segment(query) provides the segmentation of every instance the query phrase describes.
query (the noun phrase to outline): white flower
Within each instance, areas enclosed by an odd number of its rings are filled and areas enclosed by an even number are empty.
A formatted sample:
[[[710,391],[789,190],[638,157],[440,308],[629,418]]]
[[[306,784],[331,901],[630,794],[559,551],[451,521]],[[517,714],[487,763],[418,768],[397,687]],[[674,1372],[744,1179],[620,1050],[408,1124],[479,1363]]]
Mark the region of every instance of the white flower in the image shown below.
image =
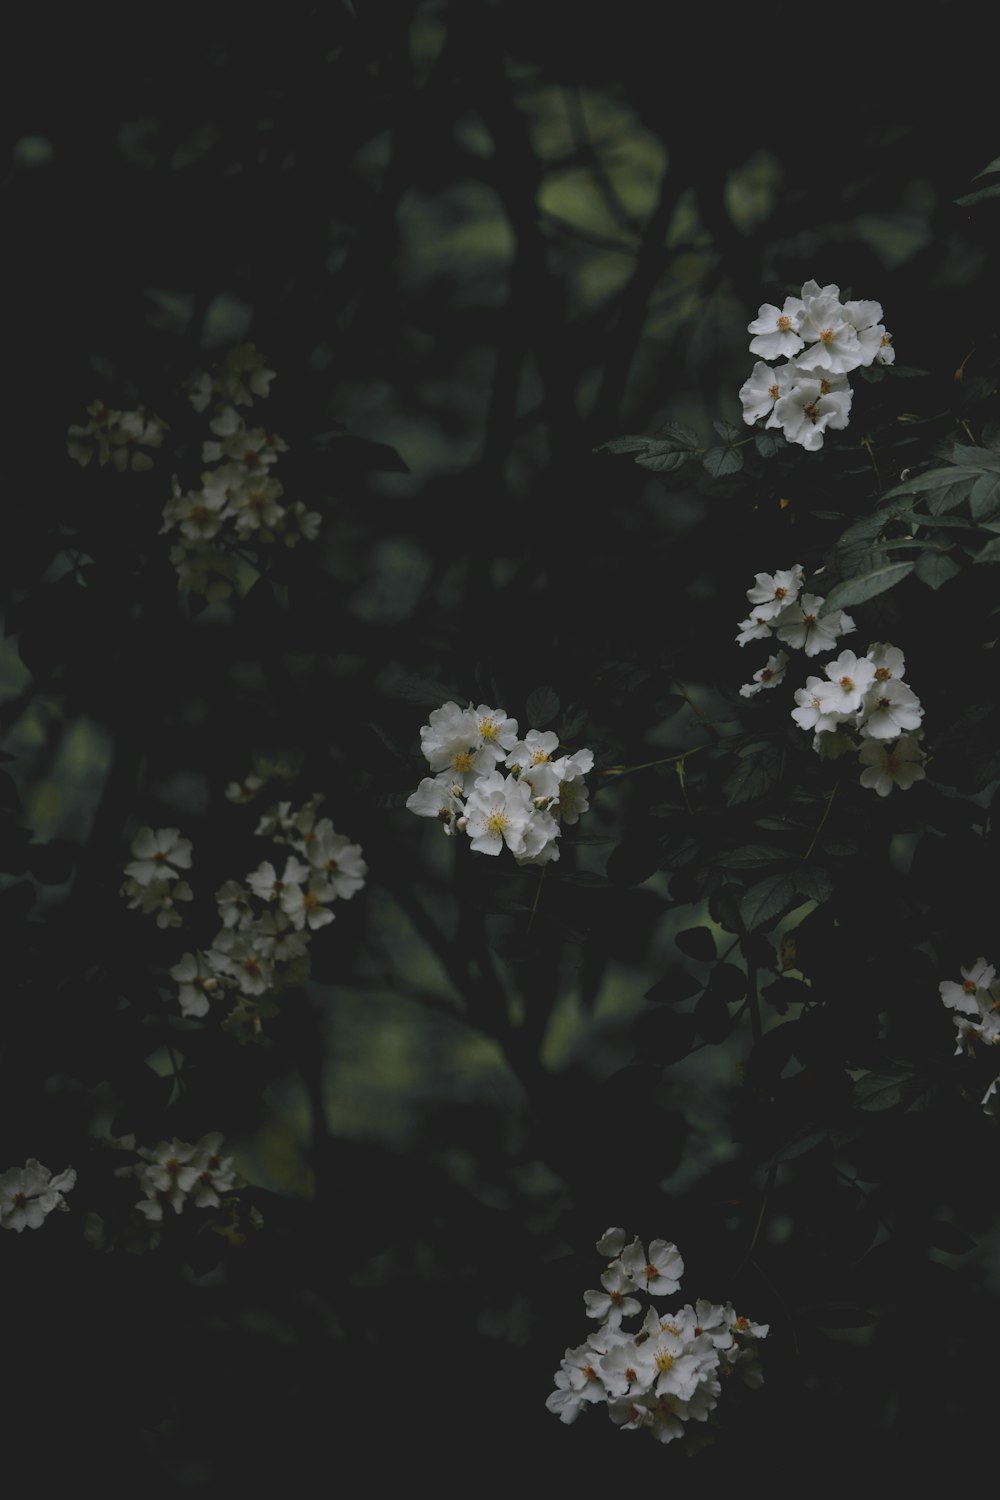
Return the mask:
[[[828,682],[821,682],[815,691],[820,700],[824,713],[837,715],[842,718],[855,713],[860,709],[865,693],[874,678],[875,666],[867,657],[858,658],[853,651],[845,650],[833,661],[826,665],[825,670]]]
[[[530,730],[523,740],[515,742],[510,749],[504,764],[510,769],[527,773],[533,768],[551,763],[559,744],[558,736],[553,732]]]
[[[796,708],[791,711],[791,717],[803,730],[811,730],[818,734],[830,733],[836,731],[840,722],[840,716],[824,705],[819,693],[824,681],[817,676],[808,676],[805,687],[795,691]]]
[[[321,819],[315,826],[315,839],[303,847],[313,869],[323,874],[337,898],[348,899],[364,886],[368,870],[360,845],[353,843],[344,835],[336,833],[330,819]]]
[[[469,796],[466,807],[467,830],[474,850],[498,856],[505,843],[516,854],[524,852],[524,835],[533,814],[529,787],[519,782],[512,776],[504,777],[498,770],[479,778]]]
[[[334,921],[334,913],[326,909],[335,898],[336,893],[332,885],[316,872],[311,872],[306,888],[296,884],[288,884],[280,896],[281,908],[290,919],[294,928],[300,932],[307,924],[310,930],[315,930]]]
[[[178,998],[182,1014],[197,1017],[207,1015],[209,1008],[209,994],[219,986],[219,979],[213,968],[210,955],[200,952],[196,954],[185,953],[180,961],[168,972],[180,985]]]
[[[439,820],[446,834],[454,833],[457,820],[463,813],[465,804],[461,801],[462,789],[449,769],[435,777],[422,779],[417,790],[407,798],[406,807],[419,816],[435,818]]]
[[[168,879],[157,879],[144,886],[133,880],[127,880],[122,888],[123,893],[129,896],[129,910],[139,907],[145,915],[156,913],[157,926],[162,929],[181,926],[182,921],[180,913],[176,908],[177,901],[189,902],[193,900],[193,893],[190,886],[184,881],[179,880],[175,882]]]
[[[773,368],[762,361],[757,361],[750,376],[740,389],[739,395],[743,408],[744,423],[751,424],[765,417],[770,417],[778,399],[791,388],[798,370],[793,362]],[[773,420],[766,425],[774,426]]]
[[[609,1227],[596,1245],[598,1253],[608,1258],[615,1259],[619,1256],[626,1240],[626,1233],[624,1229],[619,1227]]]
[[[125,867],[125,874],[141,886],[147,886],[153,882],[176,877],[181,869],[190,869],[192,842],[181,838],[177,828],[155,830],[144,826],[138,832],[131,846],[135,859]]]
[[[787,297],[781,309],[772,304],[764,304],[759,308],[758,317],[748,325],[748,331],[755,335],[749,346],[751,353],[760,354],[764,359],[787,358],[793,357],[803,348],[804,340],[799,334],[805,305],[800,298]]]
[[[479,722],[474,710],[462,709],[454,702],[449,702],[429,714],[429,723],[420,728],[421,748],[432,771],[439,772],[449,770],[465,791],[478,775],[492,771],[497,761],[496,745],[481,740]]]
[[[740,687],[740,695],[747,698],[753,696],[762,690],[774,688],[784,678],[789,658],[785,652],[780,652],[769,658],[765,666],[753,675],[752,682]]]
[[[758,620],[770,620],[777,616],[797,599],[804,580],[804,570],[799,563],[788,570],[779,570],[773,575],[759,573],[755,575],[755,584],[747,593],[747,600],[754,606],[753,615]]]
[[[55,1210],[68,1211],[63,1194],[71,1190],[76,1183],[76,1171],[70,1168],[55,1176],[35,1158],[29,1158],[23,1168],[12,1168],[0,1175],[0,1226],[22,1232],[26,1228],[37,1229],[49,1213]]]
[[[741,647],[753,640],[769,638],[773,633],[771,625],[766,618],[754,615],[739,623],[739,632],[736,638],[737,642]]]
[[[920,731],[910,734],[903,734],[894,744],[870,738],[866,740],[859,754],[859,759],[865,767],[860,779],[862,785],[874,788],[879,796],[887,796],[895,785],[907,790],[916,780],[924,779],[925,773],[920,762],[925,758],[919,744]]]
[[[776,402],[773,415],[773,425],[780,426],[788,441],[804,447],[809,451],[815,451],[822,447],[825,429],[841,430],[849,424],[850,393],[824,389],[824,382],[821,376],[815,375],[800,380]]]
[[[479,736],[483,744],[493,746],[497,761],[503,760],[503,752],[511,750],[517,741],[518,725],[515,719],[507,717],[504,709],[494,709],[482,704],[472,711],[477,724]]]
[[[819,612],[824,602],[824,597],[806,594],[782,611],[775,621],[775,633],[778,639],[795,649],[804,649],[806,656],[814,656],[835,646],[840,635],[851,632],[856,628],[853,619],[842,610],[834,610],[823,616]]]
[[[660,1239],[650,1242],[648,1259],[641,1243],[637,1238],[621,1252],[621,1264],[633,1282],[652,1296],[670,1295],[678,1289],[684,1268],[683,1261],[675,1245]]]
[[[220,1201],[218,1193],[236,1185],[236,1175],[232,1170],[230,1160],[221,1158],[218,1151],[223,1138],[220,1133],[210,1133],[193,1144],[174,1139],[169,1142],[161,1141],[155,1148],[137,1148],[143,1163],[121,1171],[134,1175],[147,1196],[135,1206],[152,1222],[162,1221],[164,1204],[168,1203],[179,1215],[189,1195],[197,1207],[217,1206]]]
[[[995,980],[995,968],[983,957],[979,957],[973,966],[961,968],[962,984],[951,981],[942,981],[939,986],[940,997],[946,1007],[966,1014],[978,1016],[993,1006],[993,998],[989,991]],[[982,993],[983,1001],[979,1000]]]
[[[858,724],[863,735],[878,739],[894,739],[904,732],[918,729],[923,716],[923,709],[915,693],[903,682],[895,680],[873,682],[866,694]]]

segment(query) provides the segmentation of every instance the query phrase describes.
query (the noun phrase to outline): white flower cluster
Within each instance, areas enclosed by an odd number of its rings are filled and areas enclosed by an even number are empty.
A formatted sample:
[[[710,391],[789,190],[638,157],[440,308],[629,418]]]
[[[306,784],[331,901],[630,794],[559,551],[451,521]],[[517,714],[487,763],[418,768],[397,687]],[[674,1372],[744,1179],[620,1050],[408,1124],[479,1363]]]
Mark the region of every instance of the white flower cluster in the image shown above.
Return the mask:
[[[944,1006],[957,1013],[953,1017],[957,1032],[956,1053],[974,1054],[976,1041],[991,1046],[1000,1045],[1000,981],[996,977],[996,969],[980,956],[970,968],[961,967],[962,982],[942,981],[938,988]],[[990,1085],[981,1102],[988,1113],[1000,1112],[1000,1075]]]
[[[252,345],[240,345],[228,355],[214,376],[198,373],[189,385],[189,397],[197,412],[205,412],[214,401],[209,427],[213,436],[202,444],[202,462],[216,466],[203,470],[199,489],[184,490],[174,477],[173,494],[164,509],[161,533],[179,530],[181,540],[172,547],[169,555],[177,570],[180,585],[215,601],[230,595],[236,573],[233,555],[236,544],[248,542],[271,544],[280,538],[291,547],[302,537],[313,541],[318,534],[321,517],[298,500],[290,505],[280,503],[285,490],[272,471],[280,454],[288,451],[284,439],[261,427],[249,427],[236,408],[267,396],[273,375]]]
[[[611,1262],[601,1277],[601,1290],[583,1294],[588,1316],[599,1323],[580,1346],[567,1349],[545,1405],[565,1423],[572,1423],[587,1405],[604,1403],[613,1422],[623,1430],[644,1430],[663,1444],[685,1435],[686,1422],[705,1423],[720,1401],[723,1381],[736,1376],[753,1389],[762,1385],[763,1377],[757,1355],[757,1341],[767,1335],[769,1328],[737,1315],[731,1305],[718,1306],[702,1299],[665,1314],[651,1304],[645,1310],[641,1297],[654,1299],[671,1296],[678,1290],[684,1266],[675,1244],[662,1240],[651,1241],[648,1254],[638,1238],[627,1244],[623,1228],[609,1228],[597,1243],[597,1251]],[[624,1319],[642,1315],[641,1324],[631,1333],[622,1326]]]
[[[23,1168],[12,1168],[0,1175],[0,1227],[12,1229],[20,1233],[26,1228],[38,1229],[45,1217],[54,1210],[67,1211],[68,1207],[63,1195],[74,1187],[77,1173],[71,1168],[55,1176],[35,1158],[29,1158]]]
[[[117,1169],[115,1175],[119,1177],[135,1177],[145,1196],[135,1205],[150,1222],[162,1222],[166,1203],[179,1215],[189,1198],[196,1208],[220,1207],[222,1202],[220,1195],[239,1188],[242,1184],[233,1168],[231,1158],[221,1156],[222,1134],[214,1131],[192,1145],[175,1138],[169,1142],[163,1141],[153,1148],[135,1147],[134,1136],[124,1137],[115,1144],[124,1149],[135,1150],[142,1160],[136,1164]]]
[[[800,297],[788,296],[781,308],[765,303],[747,329],[753,336],[749,352],[762,356],[739,392],[747,425],[766,418],[766,428],[780,428],[787,440],[813,452],[823,446],[825,430],[840,430],[847,427],[853,395],[846,375],[859,367],[893,363],[895,356],[891,338],[882,324],[882,306],[876,301],[840,301],[840,288],[833,283],[822,288],[812,279],[803,285]],[[783,359],[786,363],[773,367],[765,361]]]
[[[241,1035],[259,1033],[262,1017],[277,1013],[269,995],[305,983],[309,973],[308,943],[312,932],[334,921],[333,901],[350,898],[364,885],[367,869],[360,846],[336,831],[330,819],[317,816],[323,796],[316,794],[294,811],[290,802],[277,803],[260,820],[255,833],[291,850],[280,873],[272,862],[264,861],[242,881],[227,880],[214,895],[222,926],[208,951],[187,952],[169,972],[178,985],[181,1014],[199,1018],[208,1014],[212,998],[235,998],[235,1007],[222,1024]],[[126,868],[122,893],[129,897],[129,907],[155,913],[159,927],[180,926],[177,900],[192,900],[191,886],[175,877],[177,869],[191,866],[191,844],[174,829],[142,829],[131,847],[136,857]]]
[[[473,850],[497,856],[506,844],[519,864],[542,864],[559,859],[558,839],[562,824],[575,824],[590,805],[584,776],[593,768],[593,752],[587,749],[560,756],[558,735],[531,729],[520,739],[516,719],[506,717],[505,710],[481,705],[464,709],[452,701],[433,711],[420,731],[421,748],[435,776],[424,778],[405,804],[415,814],[438,819],[446,833],[467,832]]]
[[[110,463],[117,472],[131,471],[136,472],[147,471],[153,467],[154,460],[142,449],[155,449],[162,445],[166,424],[154,415],[149,415],[141,408],[131,411],[109,410],[99,398],[87,408],[89,422],[68,427],[67,454],[85,468],[96,454],[101,467]]]
[[[905,789],[924,777],[921,723],[924,711],[917,696],[903,680],[905,661],[902,651],[890,644],[875,642],[861,658],[848,649],[824,666],[824,676],[808,676],[804,687],[797,690],[791,716],[801,729],[813,731],[813,749],[827,759],[857,751],[862,768],[861,784],[886,797],[895,785]],[[753,609],[749,618],[739,623],[738,644],[772,636],[811,657],[836,647],[840,635],[854,631],[854,620],[841,609],[820,615],[824,597],[802,593],[804,569],[798,563],[788,570],[757,574],[747,597]],[[781,650],[739,690],[745,698],[778,685],[785,677],[789,657]],[[859,741],[851,737],[851,729],[861,736]]]

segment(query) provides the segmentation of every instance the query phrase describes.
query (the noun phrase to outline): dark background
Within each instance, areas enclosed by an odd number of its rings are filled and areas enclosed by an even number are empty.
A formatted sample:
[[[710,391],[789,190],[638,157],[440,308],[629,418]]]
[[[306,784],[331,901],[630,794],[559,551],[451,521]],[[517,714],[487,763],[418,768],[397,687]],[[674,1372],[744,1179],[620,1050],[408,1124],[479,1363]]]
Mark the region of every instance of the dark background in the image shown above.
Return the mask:
[[[749,13],[471,3],[292,6],[257,17],[221,6],[159,17],[114,10],[21,22],[8,62],[5,364],[10,382],[2,722],[9,754],[3,903],[10,923],[0,1099],[1,1169],[30,1157],[81,1174],[69,1207],[36,1234],[6,1235],[8,1368],[24,1395],[8,1439],[43,1476],[49,1464],[150,1492],[260,1493],[280,1483],[426,1483],[447,1492],[535,1481],[577,1487],[676,1475],[722,1488],[762,1468],[814,1482],[832,1451],[904,1470],[942,1428],[975,1452],[988,1433],[996,1325],[995,1138],[957,1091],[935,1113],[895,1115],[867,1137],[858,1179],[886,1184],[866,1207],[828,1137],[769,1180],[767,1142],[736,1074],[751,1041],[726,1025],[694,1050],[635,1028],[645,990],[679,963],[672,937],[700,921],[650,810],[677,782],[604,784],[564,867],[607,883],[554,883],[535,949],[519,948],[534,888],[448,846],[402,805],[422,774],[418,728],[443,697],[502,705],[523,724],[529,694],[551,684],[567,740],[594,748],[603,769],[689,749],[751,667],[732,641],[754,571],[821,562],[830,534],[814,516],[837,486],[864,510],[862,433],[892,427],[887,480],[908,462],[900,415],[916,414],[936,438],[955,427],[955,370],[992,371],[998,322],[992,204],[957,204],[994,156],[985,42],[966,6],[817,12],[780,4]],[[181,949],[125,908],[117,889],[137,826],[179,826],[194,842],[203,892],[261,859],[248,816],[221,797],[258,754],[286,757],[298,774],[285,796],[323,790],[336,827],[364,845],[370,885],[315,942],[313,979],[256,1049],[209,1031],[185,1038],[185,1089],[147,1065],[174,1025],[164,974]],[[224,607],[180,599],[158,528],[170,467],[123,477],[68,461],[64,433],[94,398],[163,415],[188,466],[197,447],[180,382],[243,338],[277,371],[265,418],[288,442],[285,489],[324,515],[321,541],[270,561],[259,584]],[[582,1296],[599,1269],[592,1242],[609,1224],[677,1242],[689,1267],[680,1296],[728,1299],[771,1326],[764,1387],[730,1415],[723,1443],[695,1459],[613,1431],[599,1412],[566,1429],[543,1409],[562,1351],[585,1337]],[[739,421],[749,319],[810,277],[882,301],[901,364],[927,374],[858,391],[849,447],[731,489],[706,479],[672,486],[597,445],[679,419],[711,441],[713,420]],[[921,867],[909,923],[873,913],[876,877],[859,875],[830,990],[919,1002],[926,1056],[951,1052],[932,965],[906,967],[930,922],[949,965],[989,950],[996,892],[979,819],[957,814]],[[79,1240],[86,1208],[114,1213],[103,1134],[193,1140],[216,1128],[235,1149],[265,1227],[235,1251],[181,1217],[156,1252],[93,1251]],[[909,622],[908,656],[953,667],[970,621],[936,600]],[[847,1020],[829,1038],[832,1076],[866,1027]],[[849,954],[882,946],[882,965],[859,976]]]

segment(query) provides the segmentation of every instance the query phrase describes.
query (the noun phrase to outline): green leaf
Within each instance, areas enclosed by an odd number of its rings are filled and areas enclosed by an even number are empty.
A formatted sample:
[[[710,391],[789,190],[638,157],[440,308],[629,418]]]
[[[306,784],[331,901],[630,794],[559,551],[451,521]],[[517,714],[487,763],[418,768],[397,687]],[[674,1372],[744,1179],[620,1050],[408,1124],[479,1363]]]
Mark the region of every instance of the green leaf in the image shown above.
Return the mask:
[[[924,583],[936,590],[961,571],[960,566],[945,551],[935,550],[926,552],[918,559],[915,568],[915,574]]]
[[[531,729],[542,729],[554,720],[560,709],[560,700],[553,689],[548,685],[535,688],[528,696],[526,703],[526,718]]]
[[[678,968],[670,971],[655,983],[645,994],[644,999],[656,1003],[676,1004],[684,1001],[701,992],[704,987],[702,983],[685,970]]]
[[[679,932],[675,935],[674,942],[681,952],[687,956],[702,962],[713,962],[716,956],[716,946],[714,936],[707,927],[692,927]]]
[[[714,429],[724,440],[727,444],[732,442],[741,436],[740,428],[729,422],[724,420],[714,420],[713,425]]]
[[[774,874],[753,885],[740,902],[740,913],[747,931],[754,931],[776,916],[795,901],[798,894],[796,884],[788,874]]]
[[[759,455],[765,459],[773,456],[786,446],[785,440],[778,434],[765,431],[755,434],[754,439],[756,449]]]
[[[819,866],[803,863],[792,872],[791,878],[797,892],[807,899],[821,903],[832,894],[835,882],[828,872]]]
[[[878,1112],[896,1107],[902,1103],[904,1092],[904,1087],[908,1080],[907,1075],[895,1074],[887,1074],[871,1071],[854,1081],[853,1092],[855,1101],[863,1111]]]
[[[983,547],[975,556],[974,561],[977,563],[990,563],[1000,561],[1000,536],[994,538]]]
[[[913,562],[893,562],[875,568],[870,572],[853,579],[846,580],[834,587],[826,598],[820,613],[824,615],[838,608],[862,603],[892,588],[914,570]]]
[[[704,455],[702,461],[704,467],[712,477],[719,478],[740,472],[744,465],[744,458],[740,450],[727,446],[713,446]]]
[[[594,451],[631,454],[638,464],[655,472],[668,472],[681,468],[699,445],[698,435],[682,424],[676,423],[667,426],[661,434],[651,436],[635,435],[623,435],[598,446]]]
[[[753,800],[764,794],[777,779],[781,769],[781,754],[777,746],[767,743],[750,746],[740,753],[737,765],[724,782],[723,791],[730,806]]]
[[[988,165],[975,174],[972,180],[974,181],[995,172],[1000,172],[1000,156],[992,160]]]
[[[974,520],[980,521],[992,519],[1000,510],[1000,472],[986,472],[979,475],[972,488],[969,497],[971,514]]]
[[[949,487],[937,490],[928,496],[928,508],[932,515],[936,516],[956,508],[969,496],[976,480],[975,474],[966,474]]]
[[[992,184],[960,197],[954,200],[957,205],[965,207],[971,207],[983,201],[1000,196],[1000,184]]]
[[[954,467],[948,467],[931,470],[907,479],[885,493],[882,500],[888,500],[904,495],[919,494],[947,487],[954,483],[956,478]]]

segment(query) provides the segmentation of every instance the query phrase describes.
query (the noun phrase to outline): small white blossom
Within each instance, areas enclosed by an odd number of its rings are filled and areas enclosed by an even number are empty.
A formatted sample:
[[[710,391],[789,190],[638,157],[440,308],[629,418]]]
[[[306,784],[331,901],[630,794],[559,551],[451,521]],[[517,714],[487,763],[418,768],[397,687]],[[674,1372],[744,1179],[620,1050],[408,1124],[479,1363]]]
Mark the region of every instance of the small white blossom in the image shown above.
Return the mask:
[[[62,1195],[72,1189],[76,1181],[76,1171],[70,1168],[55,1176],[35,1158],[29,1158],[23,1168],[12,1168],[0,1175],[0,1226],[22,1232],[26,1228],[38,1229],[45,1217],[54,1210],[67,1211],[69,1207]]]

